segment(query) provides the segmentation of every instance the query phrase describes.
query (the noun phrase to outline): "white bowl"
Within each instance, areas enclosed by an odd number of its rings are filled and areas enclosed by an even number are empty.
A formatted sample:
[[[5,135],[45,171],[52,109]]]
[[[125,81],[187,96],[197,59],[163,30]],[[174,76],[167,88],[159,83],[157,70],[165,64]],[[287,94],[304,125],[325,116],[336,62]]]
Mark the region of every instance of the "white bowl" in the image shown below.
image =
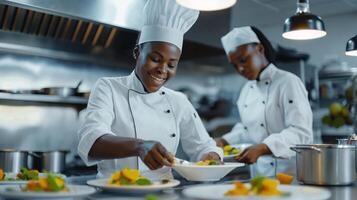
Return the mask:
[[[238,167],[241,167],[245,165],[244,163],[239,163],[235,162],[229,163],[225,162],[224,165],[217,165],[201,166],[193,164],[175,164],[173,167],[174,170],[178,172],[181,176],[190,181],[217,181],[219,180],[229,173],[229,172]]]

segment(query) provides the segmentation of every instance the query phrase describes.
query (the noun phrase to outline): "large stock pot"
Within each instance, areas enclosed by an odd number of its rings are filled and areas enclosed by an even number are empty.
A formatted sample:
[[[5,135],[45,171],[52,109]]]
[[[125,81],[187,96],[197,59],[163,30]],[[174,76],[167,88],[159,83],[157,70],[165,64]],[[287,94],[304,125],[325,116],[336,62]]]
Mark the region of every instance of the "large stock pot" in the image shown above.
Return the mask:
[[[290,148],[296,152],[297,180],[305,184],[322,185],[347,185],[352,184],[355,180],[355,147],[351,145],[323,144],[312,144],[308,145],[297,145]]]

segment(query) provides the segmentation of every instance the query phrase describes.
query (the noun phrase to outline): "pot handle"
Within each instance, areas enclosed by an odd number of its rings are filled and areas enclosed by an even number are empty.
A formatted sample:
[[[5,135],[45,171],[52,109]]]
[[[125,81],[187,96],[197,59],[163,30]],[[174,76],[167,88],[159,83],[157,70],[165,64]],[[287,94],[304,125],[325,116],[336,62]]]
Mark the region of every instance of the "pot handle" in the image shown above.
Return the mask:
[[[321,153],[321,150],[319,148],[312,146],[293,146],[295,147],[291,147],[289,148],[297,153],[301,153],[302,152],[298,150],[300,149],[311,150],[318,151],[316,152]]]
[[[29,155],[39,158],[43,157],[42,156],[36,153],[32,152],[28,152]]]

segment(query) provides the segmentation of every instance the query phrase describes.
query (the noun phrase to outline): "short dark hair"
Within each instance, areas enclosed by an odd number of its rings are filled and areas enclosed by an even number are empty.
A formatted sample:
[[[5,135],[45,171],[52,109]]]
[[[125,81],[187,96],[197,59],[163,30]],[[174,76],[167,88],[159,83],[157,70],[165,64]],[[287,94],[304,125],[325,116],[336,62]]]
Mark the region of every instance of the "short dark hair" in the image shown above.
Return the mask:
[[[275,50],[268,39],[267,38],[259,29],[253,26],[250,27],[257,36],[260,42],[263,46],[265,50],[265,52],[264,50],[265,56],[270,63],[275,63],[276,57],[276,52]]]

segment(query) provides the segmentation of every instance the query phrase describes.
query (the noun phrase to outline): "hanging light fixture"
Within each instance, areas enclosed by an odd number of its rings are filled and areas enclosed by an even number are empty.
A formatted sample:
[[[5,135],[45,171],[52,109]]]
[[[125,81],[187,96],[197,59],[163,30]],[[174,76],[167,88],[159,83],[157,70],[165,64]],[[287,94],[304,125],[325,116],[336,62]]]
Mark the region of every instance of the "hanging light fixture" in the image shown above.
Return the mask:
[[[345,54],[348,56],[357,56],[357,35],[355,36],[348,40],[348,41],[346,45],[346,50]]]
[[[237,0],[176,0],[177,3],[185,7],[198,10],[205,11],[209,11],[220,10],[228,8],[232,6],[236,3]]]
[[[282,35],[284,38],[294,40],[306,40],[319,38],[324,37],[327,33],[326,34],[324,23],[320,17],[310,13],[309,4],[309,0],[297,0],[297,10],[296,14],[286,19],[284,25],[284,32]]]

